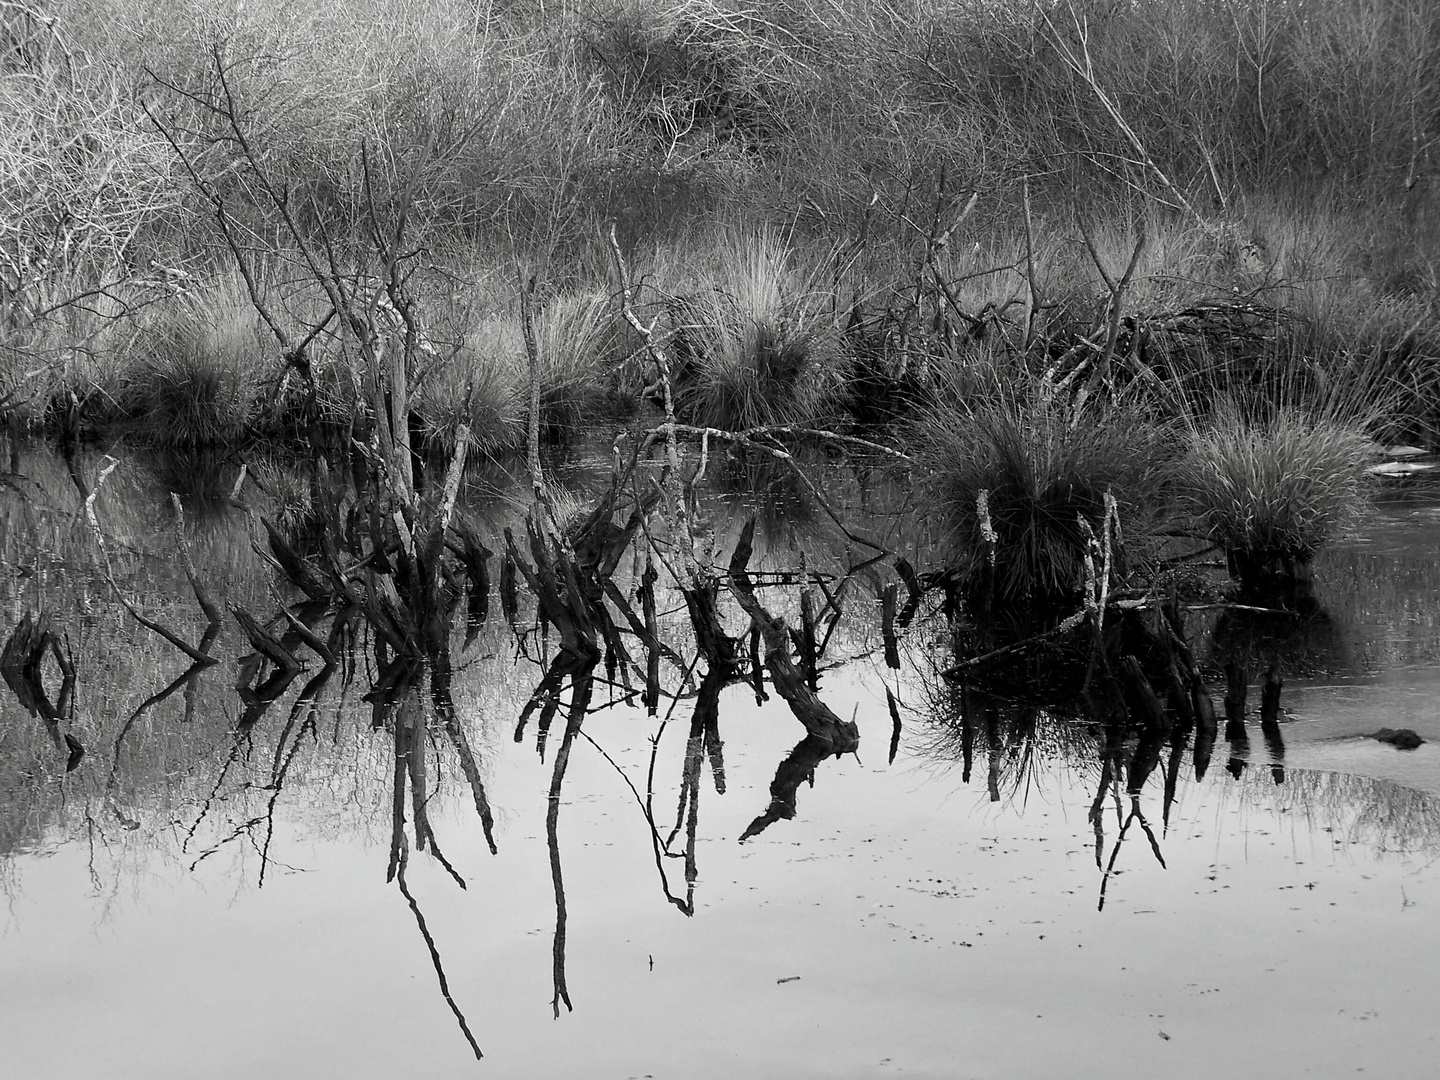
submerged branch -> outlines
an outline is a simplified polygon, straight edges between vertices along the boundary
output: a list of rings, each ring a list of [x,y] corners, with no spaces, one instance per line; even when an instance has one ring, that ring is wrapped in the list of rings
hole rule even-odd
[[[192,659],[195,663],[205,665],[216,663],[216,659],[186,642],[162,624],[147,618],[128,600],[114,577],[107,548],[95,508],[95,502],[102,484],[119,463],[117,459],[111,458],[97,479],[95,486],[86,497],[84,507],[90,525],[100,551],[103,570],[108,583],[125,610],[143,626],[160,636]],[[206,607],[206,615],[209,619],[213,604]],[[206,601],[201,599],[202,607],[206,606]]]

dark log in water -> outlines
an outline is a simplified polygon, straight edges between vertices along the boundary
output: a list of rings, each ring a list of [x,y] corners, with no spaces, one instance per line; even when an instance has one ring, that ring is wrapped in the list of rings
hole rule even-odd
[[[699,768],[702,752],[708,756],[717,793],[725,792],[725,772],[722,741],[719,732],[719,697],[722,690],[742,676],[740,640],[726,633],[720,620],[718,604],[719,580],[709,577],[681,587],[695,636],[698,654],[706,660],[707,670],[700,684],[692,716],[690,743],[693,766],[687,766],[682,791],[682,813],[688,793],[692,822],[698,796]],[[692,867],[687,863],[687,878]],[[693,852],[686,858],[693,861]]]
[[[265,658],[278,669],[296,672],[301,671],[303,666],[290,649],[261,626],[250,613],[237,603],[232,602],[231,607],[232,613],[245,634],[253,650]]]
[[[978,707],[978,697],[968,683],[961,687],[961,722],[962,782],[968,784],[972,778],[975,735],[974,715]]]
[[[1162,749],[1171,731],[1171,720],[1164,706],[1155,692],[1138,660],[1129,653],[1121,657],[1118,665],[1124,688],[1124,697],[1132,720],[1140,722],[1141,736],[1129,766],[1127,792],[1133,796],[1138,795],[1159,762]]]
[[[1228,571],[1237,588],[1236,598],[1244,603],[1304,612],[1314,607],[1313,553],[1246,551],[1231,550],[1226,553]]]
[[[1424,744],[1425,740],[1414,731],[1410,729],[1400,729],[1382,728],[1367,737],[1392,745],[1399,749],[1406,750],[1413,750]]]
[[[907,590],[907,600],[897,619],[900,629],[908,628],[919,608],[925,589],[910,562],[903,557],[897,556],[894,560],[895,568]]]
[[[988,770],[987,779],[987,792],[991,802],[999,802],[1001,797],[999,783],[1002,771],[1005,747],[999,719],[998,709],[993,701],[987,698],[982,701]]]
[[[818,659],[816,625],[815,592],[809,582],[802,553],[801,624],[799,633],[795,634],[800,661],[801,670],[810,689],[818,692]]]
[[[43,612],[36,618],[28,609],[0,652],[0,674],[21,704],[31,715],[40,717],[57,751],[66,756],[66,772],[73,771],[80,763],[85,753],[83,746],[73,735],[63,729],[72,719],[76,672],[67,647],[62,650],[58,637],[50,630],[48,615]],[[61,674],[61,682],[56,701],[52,702],[43,684],[43,662],[47,654],[52,656]]]
[[[766,646],[765,663],[775,689],[787,702],[810,736],[830,746],[830,753],[836,755],[852,752],[859,746],[858,728],[854,723],[843,721],[824,704],[799,671],[790,655],[788,635],[783,619],[771,615],[759,603],[746,567],[753,550],[754,519],[752,518],[742,531],[729,565],[731,589],[737,600],[758,628]]]
[[[755,819],[740,837],[744,841],[777,820],[793,818],[795,811],[795,795],[800,783],[813,777],[815,766],[826,758],[856,751],[859,744],[858,725],[843,721],[823,703],[791,659],[789,635],[783,620],[768,613],[758,600],[747,567],[752,554],[755,519],[751,518],[742,530],[728,568],[731,591],[765,642],[765,664],[776,692],[785,699],[795,717],[802,723],[808,735],[781,765],[771,786],[771,802],[765,813]]]
[[[752,623],[749,639],[750,672],[757,705],[762,705],[769,699],[765,689],[764,668],[761,651],[761,632],[758,624]]]
[[[518,590],[514,555],[507,551],[501,565],[499,588],[502,612],[513,631],[517,633],[518,609]]]
[[[1267,668],[1262,689],[1262,701],[1260,711],[1260,719],[1263,737],[1271,758],[1271,776],[1277,784],[1283,783],[1285,778],[1284,763],[1285,747],[1279,724],[1280,714],[1280,699],[1283,686],[1280,661],[1273,658]]]
[[[465,646],[471,645],[488,617],[490,598],[490,582],[489,561],[494,553],[481,542],[467,522],[462,518],[455,522],[453,528],[459,540],[459,556],[465,572],[467,634]]]
[[[1218,723],[1213,701],[1187,642],[1182,613],[1177,600],[1173,598],[1164,608],[1168,639],[1188,684],[1191,707],[1195,724],[1195,739],[1193,753],[1193,765],[1197,779],[1202,779],[1207,771],[1218,732]]]
[[[1227,686],[1224,704],[1226,723],[1225,737],[1229,742],[1249,744],[1245,726],[1246,707],[1248,691],[1248,667],[1243,659],[1232,656],[1226,660],[1225,671]]]
[[[1238,779],[1243,773],[1249,756],[1249,740],[1245,722],[1248,687],[1248,667],[1243,659],[1232,656],[1226,661],[1225,669],[1227,688],[1224,704],[1226,716],[1225,737],[1231,748],[1231,754],[1226,766],[1228,773]]]
[[[263,517],[259,521],[266,532],[270,552],[286,579],[299,588],[311,599],[327,599],[331,596],[332,588],[312,565],[298,553],[270,520]]]
[[[896,629],[898,594],[898,590],[894,582],[890,582],[884,587],[881,600],[882,616],[881,620],[885,662],[887,666],[893,670],[898,670],[900,666]]]
[[[813,783],[816,766],[827,758],[836,756],[830,738],[808,734],[780,764],[770,786],[770,801],[765,811],[751,822],[738,838],[743,842],[758,834],[776,821],[792,819],[796,813],[796,799],[799,786],[806,782]]]
[[[558,835],[558,824],[561,801],[560,797],[574,739],[579,732],[588,709],[593,686],[593,670],[596,661],[592,660],[588,666],[574,673],[565,729],[554,763],[547,804],[546,826],[547,844],[555,899],[556,921],[552,944],[553,1015],[557,1018],[562,1001],[567,1010],[573,1010],[566,980],[566,951],[567,913]]]

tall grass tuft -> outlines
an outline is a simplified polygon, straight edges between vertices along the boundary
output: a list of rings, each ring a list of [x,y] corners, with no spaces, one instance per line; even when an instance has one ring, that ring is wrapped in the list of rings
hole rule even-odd
[[[423,378],[414,403],[423,438],[430,446],[448,452],[461,420],[467,423],[481,453],[497,458],[524,446],[529,402],[529,363],[521,320],[511,312],[495,312],[471,321],[454,355],[441,361]],[[536,312],[533,324],[540,389],[540,430],[544,442],[567,443],[582,432],[586,423],[615,411],[613,348],[617,329],[606,294],[584,291],[557,295]]]
[[[916,457],[928,478],[926,492],[946,527],[946,563],[972,616],[995,623],[1039,624],[1074,610],[1082,585],[1086,543],[1079,520],[1082,516],[1099,533],[1108,493],[1118,502],[1123,528],[1134,537],[1162,498],[1169,433],[1134,409],[1115,407],[1074,418],[1071,408],[1027,387],[1020,392],[999,392],[967,401],[949,392],[918,419],[913,435]],[[980,493],[985,492],[986,512],[980,510]]]
[[[774,232],[764,231],[723,241],[715,251],[716,268],[693,294],[676,305],[677,407],[683,418],[698,424],[736,430],[772,425],[801,424],[824,418],[837,405],[841,384],[839,336],[833,313],[816,286],[815,275],[800,271],[794,251]]]
[[[190,448],[234,445],[246,441],[259,414],[268,363],[254,309],[223,282],[219,286],[165,307],[142,331],[137,340],[135,357],[123,374],[114,399],[119,415],[130,423],[138,440],[160,447]]]
[[[461,423],[468,425],[475,447],[485,456],[496,457],[519,450],[524,445],[525,419],[523,385],[516,381],[524,361],[523,335],[518,321],[501,313],[481,318],[468,328],[454,355],[424,376],[414,396],[412,411],[420,426],[423,445],[449,454]]]
[[[1184,454],[1177,466],[1177,491],[1182,505],[1194,514],[1204,532],[1227,552],[1230,569],[1244,592],[1265,592],[1268,579],[1303,579],[1315,552],[1356,517],[1364,508],[1371,479],[1366,466],[1374,459],[1375,445],[1358,423],[1327,412],[1287,404],[1259,416],[1230,401],[1222,403],[1209,423],[1190,429]]]
[[[622,327],[612,313],[609,297],[596,291],[562,294],[551,300],[536,316],[534,328],[541,388],[541,438],[555,444],[571,441],[580,431],[586,419],[594,419],[614,408],[613,347]],[[521,372],[522,385],[529,373]]]

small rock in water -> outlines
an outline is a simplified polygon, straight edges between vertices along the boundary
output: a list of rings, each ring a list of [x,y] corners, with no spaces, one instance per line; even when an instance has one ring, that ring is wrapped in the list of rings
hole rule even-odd
[[[1412,750],[1423,744],[1426,741],[1411,729],[1399,729],[1383,728],[1369,736],[1379,741],[1391,744],[1400,749]]]

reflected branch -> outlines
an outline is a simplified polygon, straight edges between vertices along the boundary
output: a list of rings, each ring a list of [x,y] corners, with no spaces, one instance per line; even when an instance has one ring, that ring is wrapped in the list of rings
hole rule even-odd
[[[263,842],[259,847],[261,863],[257,881],[257,888],[263,888],[270,858],[269,854],[275,827],[275,810],[284,788],[284,784],[290,768],[301,747],[304,735],[308,733],[313,736],[316,730],[313,716],[308,716],[295,735],[294,740],[279,767],[273,771],[270,797],[267,802],[264,819],[266,828]],[[277,756],[283,743],[283,738],[277,746]],[[303,706],[297,705],[297,710]]]
[[[806,737],[781,764],[771,785],[771,804],[742,834],[741,840],[754,836],[776,820],[793,818],[795,811],[795,796],[800,783],[813,777],[815,766],[827,757],[857,751],[859,743],[858,727],[852,722],[843,721],[821,701],[790,656],[790,640],[784,621],[766,611],[757,598],[747,567],[753,548],[755,520],[752,516],[743,528],[729,564],[729,579],[732,593],[765,641],[765,661],[773,686],[808,732]]]
[[[1097,911],[1103,911],[1105,903],[1109,880],[1115,872],[1114,868],[1127,833],[1132,822],[1138,822],[1150,842],[1151,850],[1163,869],[1166,865],[1153,832],[1140,809],[1138,797],[1132,796],[1130,812],[1124,819],[1102,877]]]
[[[431,689],[432,701],[447,734],[459,757],[461,768],[471,789],[476,809],[482,824],[483,833],[491,854],[497,854],[498,850],[493,833],[493,816],[477,759],[463,727],[459,722],[451,691],[451,672],[447,656],[445,664],[436,664],[431,673]]]
[[[101,555],[101,564],[107,582],[123,607],[140,624],[158,635],[188,656],[195,663],[205,665],[217,662],[205,652],[189,644],[160,622],[146,618],[127,598],[114,577],[108,549],[95,508],[95,501],[105,480],[119,463],[117,459],[111,458],[97,479],[95,487],[84,498],[84,509]],[[211,626],[218,621],[213,614],[214,608],[198,585],[198,580],[192,579],[197,591],[197,598]],[[188,565],[188,549],[182,543],[182,550]]]
[[[107,782],[107,791],[113,791],[117,781],[123,744],[133,726],[142,715],[183,688],[186,696],[186,713],[187,719],[193,708],[193,697],[199,676],[209,669],[213,664],[194,663],[164,688],[142,702],[125,722],[117,736],[113,747],[112,766]],[[220,629],[219,624],[213,624],[208,627],[199,644],[200,651],[208,653]]]
[[[770,803],[762,814],[755,818],[739,837],[740,842],[750,839],[777,821],[793,819],[796,813],[796,799],[799,786],[807,781],[813,784],[815,770],[820,762],[834,755],[833,745],[824,738],[807,735],[780,764],[770,786]]]
[[[66,757],[66,772],[74,771],[85,754],[83,746],[71,733],[62,730],[73,718],[76,675],[72,657],[68,653],[68,640],[65,651],[61,649],[59,639],[50,629],[48,615],[43,612],[36,618],[28,609],[0,651],[0,674],[20,703],[31,715],[40,717],[56,750]],[[46,654],[53,657],[60,671],[62,680],[57,703],[52,703],[44,687],[42,667]]]
[[[651,811],[624,770],[595,739],[582,729],[577,733],[589,742],[619,774],[634,795],[647,824],[652,840],[652,847],[656,866],[665,898],[687,916],[693,916],[693,896],[683,900],[675,896],[669,886],[663,860],[666,853],[665,846],[662,842]]]
[[[478,1060],[483,1058],[483,1053],[470,1029],[466,1019],[451,993],[438,948],[416,900],[409,890],[405,877],[405,865],[408,860],[402,858],[396,874],[399,890],[411,909],[430,955],[442,994],[454,1016],[467,1042]]]
[[[565,962],[567,914],[558,838],[558,824],[561,790],[575,736],[579,733],[588,706],[592,688],[591,671],[597,661],[592,660],[589,667],[575,674],[572,679],[572,696],[561,746],[556,753],[548,799],[546,831],[556,908],[556,921],[552,950],[552,975],[554,991],[552,1007],[555,1018],[559,1018],[559,1005],[563,1001],[567,1010],[574,1011],[566,985]]]

